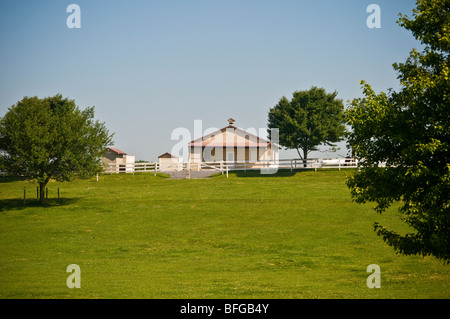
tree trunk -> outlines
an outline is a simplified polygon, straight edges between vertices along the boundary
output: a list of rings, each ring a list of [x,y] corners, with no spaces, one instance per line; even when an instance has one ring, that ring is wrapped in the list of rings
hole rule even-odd
[[[47,182],[40,182],[39,185],[39,202],[42,204],[47,204],[47,201],[45,195],[45,187],[47,184]]]
[[[297,152],[299,156],[303,161],[303,167],[307,167],[307,158],[308,150],[307,148],[303,148],[302,150],[304,155],[302,156],[300,152],[300,149],[298,148],[296,148]]]
[[[307,148],[303,148],[303,155],[304,153],[303,160],[304,168],[308,167],[307,166],[307,162],[308,150]]]

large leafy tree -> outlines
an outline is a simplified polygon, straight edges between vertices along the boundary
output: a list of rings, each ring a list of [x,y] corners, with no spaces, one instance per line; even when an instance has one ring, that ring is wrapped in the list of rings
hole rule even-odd
[[[9,173],[22,175],[30,179],[37,180],[40,188],[40,202],[45,203],[44,189],[51,178],[60,181],[70,181],[75,177],[86,178],[102,170],[101,158],[107,147],[112,141],[112,136],[106,128],[104,124],[94,120],[94,107],[89,107],[81,111],[75,104],[74,100],[68,99],[58,95],[41,99],[37,97],[26,97],[10,108],[0,121],[0,153],[1,164]]]
[[[309,152],[318,150],[318,145],[336,146],[332,144],[341,141],[345,131],[345,123],[344,106],[342,100],[336,98],[338,92],[328,93],[322,88],[312,87],[310,90],[294,92],[291,101],[283,96],[275,106],[269,110],[268,119],[268,128],[279,128],[279,141],[280,145],[289,149],[296,149],[301,159],[307,160]]]
[[[391,90],[387,93],[376,94],[368,84],[362,82],[364,98],[353,100],[347,112],[348,121],[352,129],[348,141],[354,148],[357,157],[361,159],[360,170],[346,181],[357,203],[376,202],[376,212],[382,213],[395,202],[400,203],[402,218],[410,227],[410,231],[401,233],[376,223],[374,227],[376,232],[399,253],[406,254],[432,255],[449,263],[450,253],[450,204],[449,200],[450,188],[450,84],[449,77],[450,25],[450,2],[446,0],[418,0],[412,19],[405,15],[400,15],[399,24],[409,30],[424,46],[423,53],[413,49],[405,63],[394,64],[401,87],[398,92]],[[386,162],[386,167],[380,167],[379,162]]]

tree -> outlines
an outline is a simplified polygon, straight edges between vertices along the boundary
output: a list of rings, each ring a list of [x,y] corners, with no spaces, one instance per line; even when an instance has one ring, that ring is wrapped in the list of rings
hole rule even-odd
[[[107,146],[111,144],[112,138],[104,124],[94,120],[94,107],[89,107],[82,111],[75,104],[74,100],[64,99],[59,94],[54,96],[41,99],[37,97],[26,97],[8,109],[7,113],[0,120],[0,153],[1,164],[9,173],[22,175],[39,183],[40,191],[40,202],[45,203],[44,189],[51,178],[60,181],[71,181],[74,177],[87,178],[101,171],[101,158],[105,151]]]
[[[354,148],[356,155],[361,161],[360,170],[346,181],[356,203],[374,202],[376,211],[381,214],[394,203],[399,203],[402,220],[410,226],[411,231],[400,233],[375,222],[374,227],[377,234],[398,253],[405,254],[432,255],[448,263],[450,255],[450,205],[449,201],[450,187],[450,83],[449,79],[450,19],[450,3],[446,0],[418,0],[412,18],[400,14],[399,24],[409,30],[425,47],[422,53],[414,49],[405,63],[392,65],[398,73],[401,88],[398,92],[391,90],[386,93],[375,94],[370,85],[362,82],[364,98],[354,99],[347,111],[347,118],[352,130],[348,137],[348,141]],[[386,167],[380,167],[379,162],[386,162]]]
[[[332,93],[328,93],[322,88],[312,87],[310,90],[293,92],[293,97],[290,102],[284,95],[280,100],[277,105],[270,109],[268,116],[268,128],[279,128],[279,141],[280,145],[289,149],[296,149],[299,156],[306,161],[310,152],[318,150],[317,146],[323,144],[334,147],[334,143],[341,141],[345,131],[345,122],[344,107],[342,100],[336,99],[337,92]],[[302,151],[303,155],[299,152]]]

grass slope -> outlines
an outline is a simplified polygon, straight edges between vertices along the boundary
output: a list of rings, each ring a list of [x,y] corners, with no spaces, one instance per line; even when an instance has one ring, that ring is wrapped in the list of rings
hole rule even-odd
[[[37,196],[34,182],[0,179],[0,298],[450,298],[450,268],[431,257],[397,256],[372,230],[373,221],[407,231],[395,210],[382,215],[375,214],[369,205],[362,206],[353,203],[344,182],[348,171],[284,172],[271,176],[265,176],[253,173],[231,173],[228,179],[223,175],[201,180],[172,180],[150,174],[100,176],[98,183],[95,179],[65,183],[50,182],[49,197],[55,197],[57,186],[61,192],[62,200],[50,199],[50,207],[39,207],[33,198],[23,205],[23,187],[27,188],[28,197]],[[69,289],[66,284],[68,264],[78,264],[81,268],[81,289]],[[381,289],[368,289],[366,267],[377,263],[381,268]]]

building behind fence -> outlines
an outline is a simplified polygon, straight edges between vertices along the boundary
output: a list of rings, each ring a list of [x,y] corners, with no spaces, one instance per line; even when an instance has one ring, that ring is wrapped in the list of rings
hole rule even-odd
[[[134,173],[135,156],[128,154],[121,150],[116,148],[108,147],[105,154],[102,159],[102,162],[105,168],[105,171],[108,171],[110,173]],[[110,171],[114,168],[114,172]]]

